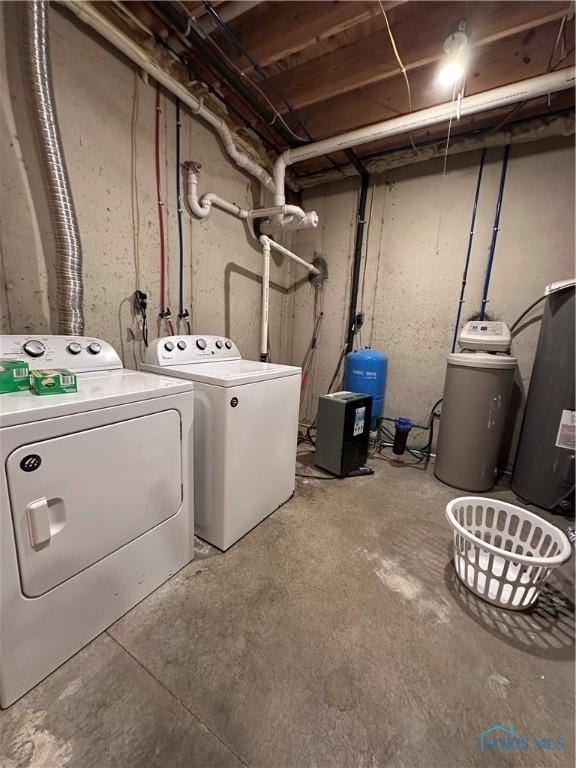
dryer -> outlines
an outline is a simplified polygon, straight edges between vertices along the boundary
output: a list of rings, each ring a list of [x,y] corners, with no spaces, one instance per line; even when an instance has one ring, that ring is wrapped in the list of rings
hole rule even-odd
[[[193,556],[193,477],[187,470],[193,455],[193,383],[126,369],[111,345],[96,338],[52,336],[1,336],[0,358],[26,359],[32,368],[68,368],[77,374],[77,393],[41,396],[25,391],[0,395],[0,448],[2,460],[0,479],[0,705],[7,707],[191,560]]]
[[[228,548],[291,497],[294,491],[301,371],[299,367],[243,360],[237,347],[231,340],[216,335],[166,337],[155,341],[147,348],[145,370],[193,381],[195,389],[195,465],[189,469],[195,473],[195,531],[198,536],[222,550]]]

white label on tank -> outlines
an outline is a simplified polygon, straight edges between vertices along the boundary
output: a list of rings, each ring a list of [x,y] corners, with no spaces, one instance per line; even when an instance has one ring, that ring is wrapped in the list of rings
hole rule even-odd
[[[574,451],[576,447],[576,411],[568,410],[564,409],[562,413],[555,445],[558,447]]]
[[[356,408],[355,415],[355,419],[353,432],[353,436],[361,435],[364,431],[364,427],[366,407]]]

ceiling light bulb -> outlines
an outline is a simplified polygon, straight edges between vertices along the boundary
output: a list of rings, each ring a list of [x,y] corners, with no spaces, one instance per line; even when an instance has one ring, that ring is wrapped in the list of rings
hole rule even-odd
[[[455,84],[462,79],[465,73],[465,69],[462,63],[453,59],[448,59],[441,68],[438,74],[438,79],[441,84],[446,87],[455,85]]]
[[[438,72],[438,80],[441,85],[445,87],[454,86],[465,77],[468,61],[468,43],[467,24],[465,19],[460,19],[457,24],[452,26],[450,33],[444,42],[443,48],[446,55]]]

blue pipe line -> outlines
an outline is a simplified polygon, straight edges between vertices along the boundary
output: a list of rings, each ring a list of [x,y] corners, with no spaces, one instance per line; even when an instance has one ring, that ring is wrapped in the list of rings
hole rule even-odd
[[[506,145],[504,153],[496,211],[492,239],[490,247],[489,255],[484,285],[480,314],[480,320],[484,320],[492,271],[499,226],[508,162],[510,145]]]
[[[462,309],[467,281],[473,242],[475,231],[475,226],[479,196],[481,185],[486,154],[486,147],[482,151],[479,168],[475,193],[471,223],[467,250],[461,288],[457,310],[456,320],[452,345],[451,352],[455,351],[459,329]]]
[[[177,208],[178,231],[179,241],[179,312],[178,316],[180,319],[184,317],[184,257],[183,234],[181,187],[181,133],[180,102],[178,98],[176,101],[176,186]]]

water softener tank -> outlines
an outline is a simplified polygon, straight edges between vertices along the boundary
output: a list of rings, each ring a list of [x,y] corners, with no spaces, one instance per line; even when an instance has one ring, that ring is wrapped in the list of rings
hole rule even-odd
[[[462,352],[449,354],[448,359],[434,473],[442,481],[457,488],[474,492],[488,491],[494,485],[501,443],[503,436],[517,363],[516,359],[507,355],[479,352]]]
[[[372,430],[376,429],[377,419],[383,415],[388,362],[388,357],[380,351],[367,347],[360,350],[355,350],[346,355],[344,386],[345,390],[362,394],[371,395],[373,399],[371,425]]]

